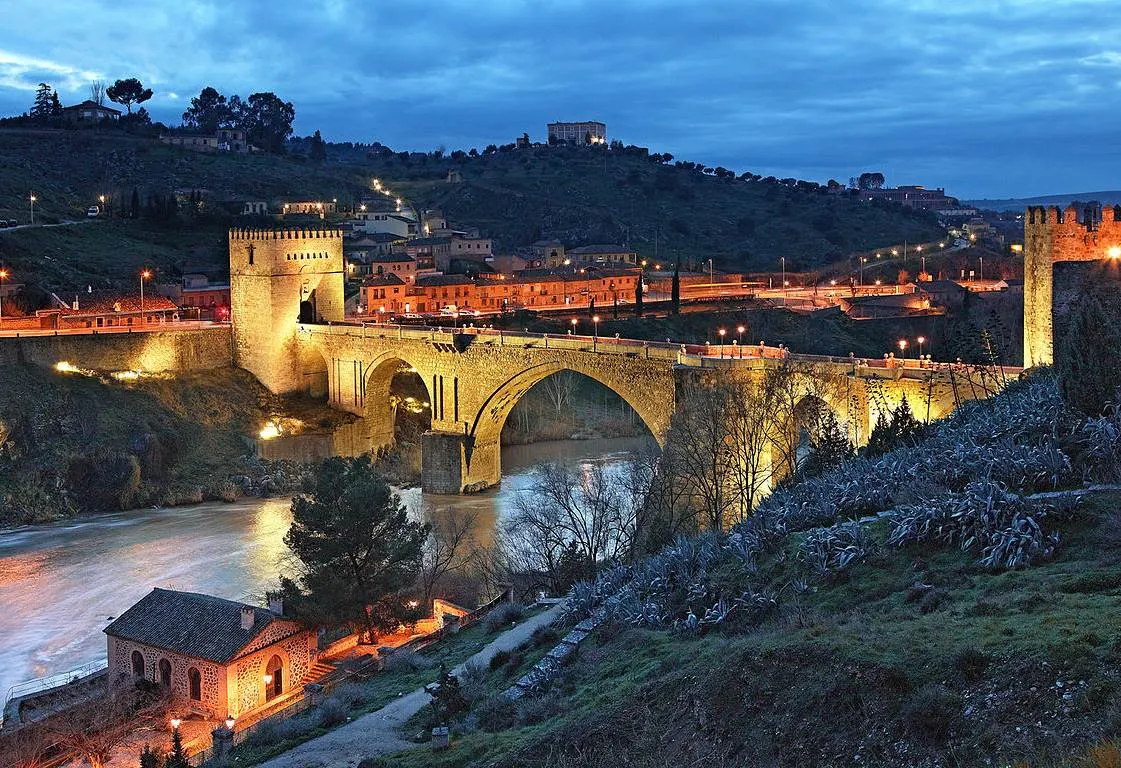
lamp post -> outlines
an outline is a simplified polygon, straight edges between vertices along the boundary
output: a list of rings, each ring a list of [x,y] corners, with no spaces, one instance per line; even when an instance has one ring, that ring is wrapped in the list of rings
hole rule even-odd
[[[785,256],[781,257],[782,281],[782,306],[786,307],[786,289],[785,266]]]
[[[169,722],[173,732],[178,731],[181,725],[182,721],[179,717],[172,717]]]
[[[151,277],[151,271],[145,268],[140,274],[140,278],[139,282],[140,286],[140,310],[142,314],[144,311],[144,282]]]
[[[860,286],[863,287],[863,272],[865,264],[867,261],[867,257],[860,257]]]
[[[594,333],[593,340],[593,352],[595,352],[598,344],[598,324],[601,318],[597,315],[592,316]]]
[[[0,269],[0,322],[3,318],[2,311],[3,289],[3,282],[8,276],[8,271],[5,269]]]
[[[34,205],[37,200],[37,198],[33,192],[29,197],[30,205],[30,224],[34,226]]]
[[[572,318],[570,321],[572,327],[571,334],[575,335],[577,327],[578,322],[577,318]]]
[[[916,340],[918,345],[919,355],[920,360],[922,359],[923,353],[922,354],[923,345],[925,341],[925,337],[920,335]]]
[[[980,267],[979,282],[983,282],[983,256],[979,256],[980,263]]]
[[[722,360],[723,356],[723,347],[726,330],[727,329],[721,328],[717,331],[720,338],[720,346],[719,355]]]
[[[902,359],[905,360],[905,351],[908,345],[907,339],[901,339],[897,342],[901,352]]]
[[[739,351],[739,357],[742,359],[743,356],[742,337],[746,329],[744,325],[739,325],[737,328],[738,343]]]

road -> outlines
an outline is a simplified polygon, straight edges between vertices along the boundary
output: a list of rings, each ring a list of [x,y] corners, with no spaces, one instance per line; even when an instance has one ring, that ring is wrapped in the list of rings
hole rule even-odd
[[[327,768],[356,766],[363,759],[418,747],[417,743],[403,740],[397,731],[414,715],[429,704],[430,696],[421,688],[407,693],[383,708],[363,716],[324,735],[304,743],[273,759],[261,764],[261,768]],[[451,670],[452,674],[459,675],[467,664],[476,664],[486,669],[491,658],[500,650],[512,650],[530,637],[535,630],[554,621],[561,609],[559,605],[530,618],[501,634],[493,641],[463,663]]]
[[[229,323],[221,323],[206,321],[181,321],[157,324],[94,328],[32,329],[8,329],[0,330],[0,338],[23,338],[53,336],[74,336],[156,332],[187,331],[225,329],[230,327]]]
[[[0,234],[11,232],[24,229],[37,228],[48,228],[79,225],[99,222],[104,219],[98,218],[87,218],[76,220],[65,220],[57,223],[49,224],[19,224],[13,227],[0,228]]]

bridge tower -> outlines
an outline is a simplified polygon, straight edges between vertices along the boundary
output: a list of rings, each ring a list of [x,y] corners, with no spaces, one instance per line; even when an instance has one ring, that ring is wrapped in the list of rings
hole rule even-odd
[[[326,384],[322,366],[304,362],[309,356],[301,354],[298,323],[341,321],[344,316],[344,271],[342,233],[337,228],[250,229],[230,229],[229,236],[231,307],[235,364],[253,374],[272,393],[285,393],[303,390],[318,393],[324,392]]]
[[[1069,205],[1063,212],[1055,207],[1029,207],[1024,213],[1024,368],[1054,363],[1053,312],[1054,262],[1092,261],[1121,258],[1121,217],[1116,207],[1103,206],[1100,221],[1095,221],[1092,212],[1084,212],[1081,222],[1077,208]]]

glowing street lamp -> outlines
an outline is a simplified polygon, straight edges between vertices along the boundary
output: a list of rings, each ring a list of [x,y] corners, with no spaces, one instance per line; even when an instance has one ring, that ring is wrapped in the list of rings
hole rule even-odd
[[[575,335],[578,323],[577,318],[572,318],[570,321],[572,327],[571,334]]]
[[[921,360],[923,355],[922,351],[923,345],[926,341],[925,337],[920,335],[916,340],[918,345],[919,353],[919,357]]]
[[[0,269],[0,321],[3,317],[2,312],[3,286],[3,281],[7,278],[9,273],[6,269]]]
[[[747,328],[743,325],[739,325],[737,328],[737,332],[739,351],[739,355],[742,359],[743,354],[742,339],[743,334]]]
[[[1108,248],[1107,252],[1107,256],[1111,259],[1116,260],[1121,258],[1121,246],[1114,245]]]
[[[181,719],[177,717],[172,717],[169,722],[171,727],[173,731],[178,731],[182,723]]]
[[[273,676],[270,674],[266,673],[263,677],[263,682],[267,685],[271,684],[273,680]]]
[[[593,342],[593,350],[595,352],[598,341],[598,324],[600,321],[600,316],[596,315],[592,317],[594,333]]]
[[[861,257],[860,262],[860,285],[863,286],[863,275],[864,267],[867,261],[867,257]],[[879,254],[877,254],[877,258],[879,258]]]
[[[908,343],[906,339],[901,339],[897,342],[904,360],[905,358],[905,353]]]
[[[718,335],[720,336],[720,350],[719,355],[722,360],[723,357],[723,352],[724,338],[727,330],[721,327],[718,331]]]
[[[232,732],[235,724],[235,720],[232,716],[228,716],[225,720],[226,729]]]
[[[144,282],[151,277],[151,272],[147,269],[143,269],[140,274],[140,309],[143,314],[144,308]]]
[[[29,195],[30,209],[30,224],[34,226],[34,206],[37,199],[36,195],[33,193]]]

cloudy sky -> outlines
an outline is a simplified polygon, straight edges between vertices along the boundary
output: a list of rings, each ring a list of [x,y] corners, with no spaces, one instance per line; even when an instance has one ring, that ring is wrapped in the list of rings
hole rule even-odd
[[[157,93],[147,106],[155,119],[176,123],[192,95],[208,84],[228,95],[270,90],[295,104],[297,134],[321,130],[328,140],[381,141],[397,149],[466,148],[508,142],[525,131],[540,140],[550,119],[598,119],[607,123],[609,136],[684,158],[769,175],[845,180],[863,170],[882,170],[890,184],[921,183],[965,197],[1020,196],[1121,188],[1121,9],[1099,0],[598,0],[395,0],[247,0],[6,0],[0,41],[0,115],[25,112],[40,80],[54,84],[67,104],[87,98],[90,80],[137,76]]]

